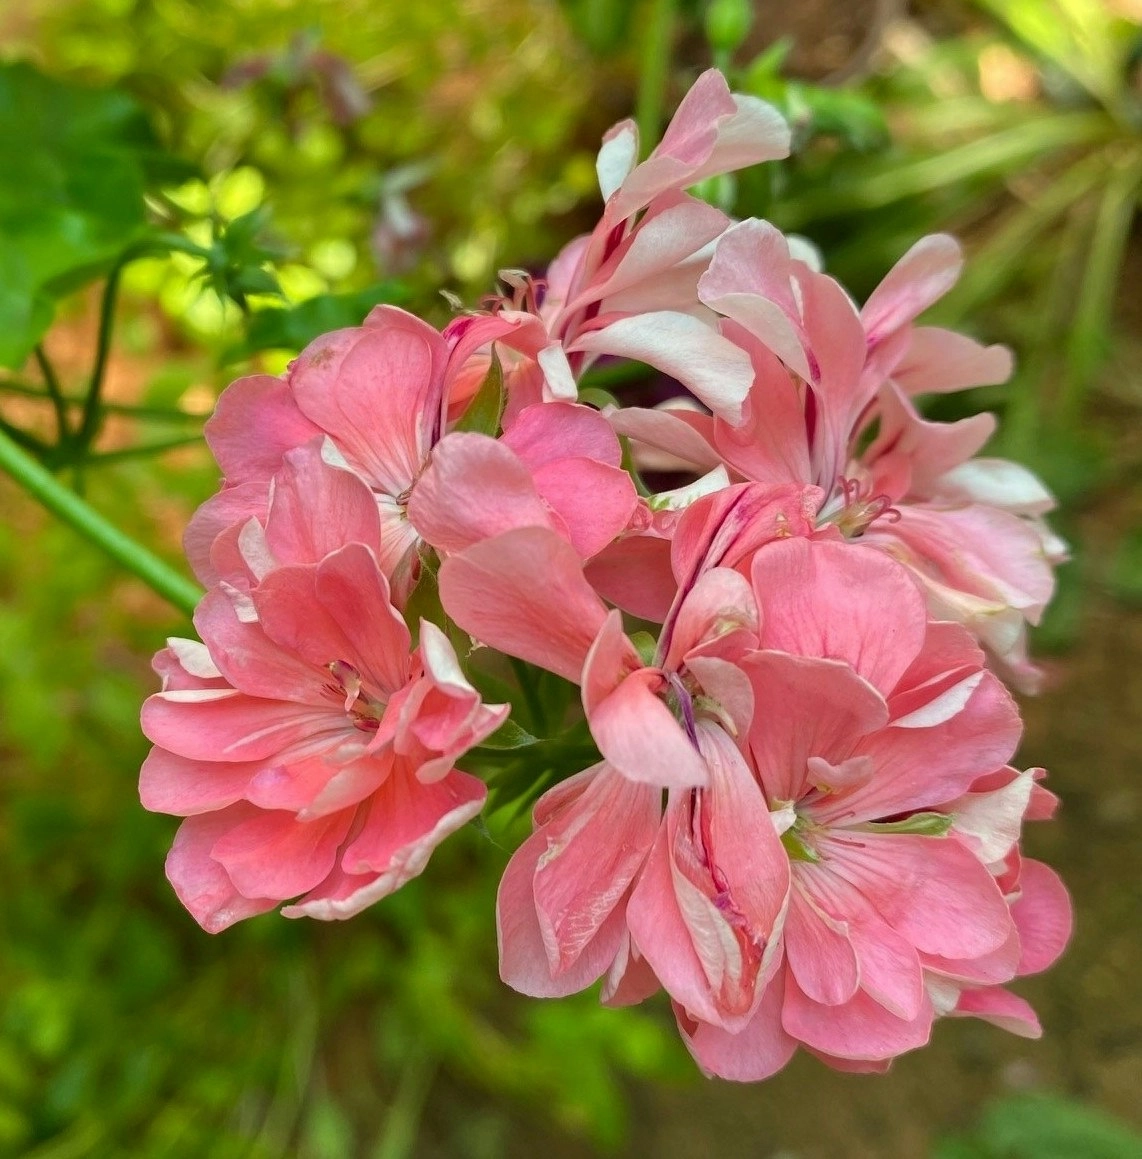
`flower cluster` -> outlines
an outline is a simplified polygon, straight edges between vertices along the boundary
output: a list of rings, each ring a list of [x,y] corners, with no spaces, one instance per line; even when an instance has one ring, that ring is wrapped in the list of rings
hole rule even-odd
[[[976,456],[993,429],[989,415],[943,424],[922,418],[915,396],[1004,381],[1009,353],[915,320],[958,276],[959,248],[945,235],[919,241],[859,309],[805,244],[756,219],[736,223],[685,191],[703,179],[787,154],[789,130],[767,104],[735,94],[713,70],[695,82],[657,148],[642,163],[633,123],[608,132],[597,163],[605,209],[596,230],[565,247],[542,281],[507,273],[504,294],[440,331],[391,306],[311,344],[281,378],[255,375],[228,388],[206,432],[225,483],[194,517],[185,545],[207,592],[194,619],[201,641],[172,640],[155,662],[164,688],[145,703],[142,727],[154,745],[141,774],[144,805],[184,817],[166,867],[179,899],[210,932],[283,904],[286,916],[347,918],[423,871],[434,847],[483,808],[486,772],[512,705],[484,703],[469,663],[476,647],[578,685],[583,715],[572,725],[596,753],[537,798],[533,831],[510,859],[498,894],[497,921],[502,978],[526,995],[563,996],[602,981],[602,1002],[621,1006],[665,989],[687,1046],[707,1073],[744,1081],[770,1076],[800,1047],[843,1070],[874,1071],[927,1040],[938,1015],[977,1016],[1027,1036],[1040,1032],[1033,1011],[1004,984],[1051,964],[1070,934],[1070,902],[1053,871],[1020,855],[1021,824],[1053,813],[1042,770],[1011,767],[1022,725],[1004,679],[1028,690],[1038,681],[1024,639],[1052,594],[1052,565],[1066,550],[1041,520],[1053,500],[1034,476],[1013,463]],[[655,410],[580,402],[583,375],[602,356],[642,361],[679,382],[687,396]],[[639,486],[630,459],[689,472],[689,483],[656,495]]]

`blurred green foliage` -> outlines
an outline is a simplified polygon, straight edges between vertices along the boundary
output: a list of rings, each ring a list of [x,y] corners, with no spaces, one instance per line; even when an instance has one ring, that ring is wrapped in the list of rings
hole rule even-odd
[[[969,1135],[940,1140],[935,1149],[933,1159],[1134,1159],[1142,1153],[1142,1136],[1119,1121],[1069,1100],[1055,1097],[1025,1095],[999,1101],[987,1108],[977,1128]]]
[[[275,370],[319,332],[356,322],[378,301],[405,305],[439,322],[449,316],[439,286],[476,300],[501,266],[541,266],[597,212],[593,157],[600,131],[633,107],[648,23],[697,70],[713,57],[701,37],[707,15],[723,58],[742,37],[741,4],[610,0],[450,0],[429,6],[342,0],[20,0],[0,11],[0,54],[19,62],[0,67],[0,351],[0,415],[51,465],[84,482],[89,501],[171,559],[188,513],[216,484],[196,430],[225,379],[248,368]],[[158,872],[175,824],[138,808],[133,780],[146,748],[137,731],[138,703],[152,682],[141,660],[182,623],[75,538],[22,506],[4,486],[8,522],[0,526],[0,795],[0,1156],[312,1156],[503,1155],[517,1113],[614,1149],[624,1140],[627,1080],[694,1077],[664,1007],[602,1012],[590,995],[547,1005],[514,998],[495,979],[492,917],[495,880],[527,819],[518,809],[493,809],[487,830],[472,827],[438,851],[426,876],[352,923],[324,926],[264,917],[210,940],[184,915]],[[1133,465],[1078,428],[1102,363],[1116,350],[1111,307],[1139,188],[1138,40],[1096,0],[982,0],[954,5],[955,35],[931,37],[914,21],[888,37],[884,67],[844,88],[788,76],[788,43],[734,56],[735,83],[779,104],[795,125],[795,157],[701,191],[712,199],[809,234],[841,277],[863,295],[921,232],[947,227],[966,233],[972,262],[944,315],[1018,347],[1023,367],[1013,391],[974,391],[969,407],[1007,407],[1010,448],[1032,459],[1072,506]],[[1042,1156],[1028,1130],[1053,1122],[1055,1139],[1117,1139],[1079,1111],[1008,1106],[938,1153],[951,1159]],[[501,734],[492,802],[515,799],[540,766],[566,773],[580,754],[550,747],[542,707],[570,687],[518,706],[518,732]],[[1078,553],[1044,633],[1048,644],[1073,641],[1091,577],[1125,600],[1138,600],[1138,536],[1106,562]],[[646,119],[656,122],[687,79],[661,62],[661,101],[645,83]],[[425,1103],[441,1087],[465,1114],[422,1122]]]

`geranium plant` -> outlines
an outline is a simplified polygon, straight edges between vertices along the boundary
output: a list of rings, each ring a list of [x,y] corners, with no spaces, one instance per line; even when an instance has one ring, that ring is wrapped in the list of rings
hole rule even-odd
[[[938,1016],[976,1016],[1026,1036],[1040,1033],[1033,1010],[1005,984],[1051,964],[1070,935],[1070,901],[1054,872],[1020,854],[1021,824],[1053,813],[1042,770],[1013,768],[1021,718],[1005,683],[1032,692],[1042,677],[1026,650],[1026,629],[1046,607],[1065,547],[1043,523],[1053,498],[1025,468],[978,454],[994,428],[988,415],[943,424],[922,418],[916,396],[1003,382],[1012,370],[1009,352],[916,321],[957,280],[960,248],[943,234],[918,240],[861,308],[824,270],[813,247],[758,220],[736,222],[688,191],[699,183],[788,153],[788,126],[765,101],[733,94],[714,69],[700,76],[645,161],[632,121],[608,131],[596,164],[604,208],[597,227],[558,253],[542,278],[507,270],[498,293],[440,330],[391,304],[310,344],[282,375],[243,377],[224,392],[206,433],[224,480],[187,529],[186,554],[206,590],[193,616],[200,640],[171,640],[155,661],[163,686],[143,707],[143,729],[154,745],[141,774],[144,806],[183,817],[166,870],[187,910],[209,932],[280,907],[287,917],[349,918],[427,870],[433,849],[485,807],[533,807],[533,832],[513,854],[500,887],[496,917],[502,979],[524,994],[557,998],[601,982],[602,1002],[622,1006],[667,991],[685,1044],[707,1073],[737,1080],[765,1079],[802,1047],[838,1069],[874,1072],[927,1040]],[[625,406],[590,385],[591,367],[616,358],[644,363],[672,379],[676,393],[657,408]]]

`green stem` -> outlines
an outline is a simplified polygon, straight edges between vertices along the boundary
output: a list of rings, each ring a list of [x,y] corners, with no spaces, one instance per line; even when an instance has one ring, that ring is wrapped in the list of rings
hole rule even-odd
[[[210,416],[172,408],[104,402],[101,407],[104,413],[116,414],[140,420],[161,422],[201,424]],[[12,380],[0,380],[0,392],[43,401],[50,401],[42,389]],[[85,401],[82,397],[63,395],[62,400],[67,407],[82,407]]]
[[[34,436],[24,431],[0,417],[0,432],[8,436],[13,442],[36,455],[42,455],[48,453],[49,447]]]
[[[102,466],[163,453],[167,451],[194,445],[202,445],[202,437],[196,434],[131,446],[116,450],[94,454],[88,457],[87,466]]]
[[[410,1159],[415,1153],[423,1109],[435,1075],[436,1064],[423,1045],[418,1044],[411,1047],[400,1075],[393,1101],[386,1117],[382,1135],[373,1153],[376,1159]]]
[[[55,414],[57,430],[57,443],[62,445],[69,440],[70,430],[65,400],[58,376],[42,345],[37,343],[34,352]]]
[[[534,735],[542,737],[546,734],[546,715],[535,688],[533,673],[525,663],[511,656],[510,663],[527,706],[530,719],[531,730]]]
[[[657,142],[660,130],[672,45],[677,0],[653,0],[642,46],[642,68],[639,79],[636,113],[641,150],[644,157]]]
[[[12,438],[0,431],[0,466],[51,512],[100,548],[174,606],[189,616],[203,594],[199,587],[116,527],[57,479],[38,462],[18,446]]]
[[[81,456],[96,437],[102,416],[101,403],[102,389],[110,347],[118,289],[122,271],[135,254],[128,250],[116,263],[108,275],[101,300],[99,326],[95,359],[84,400],[81,421],[76,438]]]
[[[146,421],[201,424],[210,416],[172,408],[104,402],[100,408],[103,412]],[[51,401],[42,389],[12,380],[0,380],[0,392],[42,401]],[[85,398],[66,394],[61,397],[64,405],[71,408],[82,407],[85,403]]]

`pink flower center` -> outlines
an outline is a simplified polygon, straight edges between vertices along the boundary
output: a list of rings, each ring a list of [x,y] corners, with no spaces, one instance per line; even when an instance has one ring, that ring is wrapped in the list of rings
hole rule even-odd
[[[848,539],[856,538],[863,534],[872,523],[883,516],[895,522],[900,516],[889,496],[884,494],[873,494],[867,483],[859,479],[841,476],[837,481],[840,491],[826,509],[832,509],[830,514],[823,517],[822,522],[834,523]]]
[[[337,683],[327,683],[326,688],[339,699],[343,698],[345,711],[355,728],[369,732],[377,732],[386,707],[384,702],[372,696],[364,690],[358,670],[346,660],[336,660],[326,666]]]

